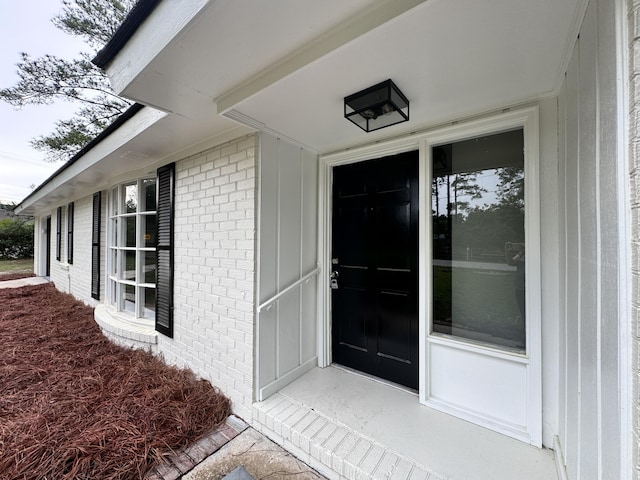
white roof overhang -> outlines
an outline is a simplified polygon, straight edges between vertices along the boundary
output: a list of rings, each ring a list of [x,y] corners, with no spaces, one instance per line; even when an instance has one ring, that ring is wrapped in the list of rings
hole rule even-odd
[[[223,115],[251,126],[281,134],[322,153],[353,146],[557,94],[588,0],[539,1],[521,0],[329,0],[272,0],[264,3],[253,0],[190,0],[179,3],[162,1],[106,68],[116,90],[130,99],[184,116],[209,121]],[[411,101],[411,121],[372,133],[365,133],[343,118],[343,97],[386,79],[391,78]]]
[[[389,0],[269,0],[182,0],[178,2],[160,1],[143,23],[136,28],[118,53],[109,60],[106,70],[117,93],[158,110],[145,108],[74,163],[62,168],[19,205],[18,213],[32,214],[104,188],[120,176],[154,168],[188,151],[255,130],[265,130],[285,137],[322,154],[420,130],[447,122],[557,94],[588,0],[539,1],[521,0]],[[367,134],[343,118],[343,97],[391,77],[410,100],[410,121]]]
[[[110,187],[114,182],[153,172],[158,166],[200,151],[206,148],[251,132],[247,127],[232,124],[221,118],[213,136],[207,127],[184,117],[172,115],[150,108],[143,108],[84,154],[80,155],[63,166],[18,205],[16,209],[17,214],[37,215],[43,212],[48,212],[60,205]]]

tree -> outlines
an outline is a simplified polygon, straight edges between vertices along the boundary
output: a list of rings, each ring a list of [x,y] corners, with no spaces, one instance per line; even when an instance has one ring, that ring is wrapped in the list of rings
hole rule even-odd
[[[0,259],[6,260],[11,259],[29,258],[33,256],[34,242],[33,238],[34,226],[33,222],[18,217],[13,219],[6,219],[0,220]]]
[[[18,108],[28,105],[39,105],[50,104],[61,100],[75,103],[80,107],[72,118],[58,121],[53,132],[33,139],[31,143],[34,148],[45,153],[45,159],[52,162],[69,159],[127,109],[132,103],[114,94],[103,71],[91,63],[91,59],[111,38],[135,3],[135,0],[63,0],[63,11],[51,21],[66,33],[84,38],[91,51],[80,53],[78,58],[67,60],[51,55],[33,58],[27,53],[21,53],[21,61],[17,64],[19,79],[14,86],[0,90],[0,99]]]

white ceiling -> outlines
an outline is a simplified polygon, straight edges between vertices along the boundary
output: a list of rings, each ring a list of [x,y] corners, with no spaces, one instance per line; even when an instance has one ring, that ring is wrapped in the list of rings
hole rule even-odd
[[[220,0],[208,2],[199,13],[123,90],[124,94],[140,102],[171,111],[219,129],[229,128],[228,121],[217,114],[230,110],[235,117],[249,117],[254,125],[262,125],[323,153],[365,143],[555,94],[578,30],[586,0],[326,0],[273,0],[265,3],[252,0]],[[372,133],[365,133],[343,118],[343,97],[391,77],[410,100],[410,121]],[[162,25],[161,14],[148,20]],[[133,61],[117,57],[114,63]],[[130,42],[143,41],[134,37]]]

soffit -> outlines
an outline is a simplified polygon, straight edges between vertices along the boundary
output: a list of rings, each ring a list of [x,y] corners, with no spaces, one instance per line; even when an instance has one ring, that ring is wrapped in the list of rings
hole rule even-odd
[[[417,1],[314,0],[257,2],[250,0],[219,0],[206,3],[186,26],[149,62],[130,70],[136,74],[123,83],[122,93],[137,101],[207,123],[222,113],[283,135],[322,153],[338,150],[555,94],[575,40],[587,0],[435,0]],[[411,101],[411,121],[372,133],[366,134],[343,118],[343,97],[391,77]],[[144,34],[133,38],[126,53],[117,56],[113,69],[121,71],[126,62],[135,62],[135,48],[144,48]],[[170,19],[170,3],[165,1],[164,9],[149,18],[147,28],[157,28]]]

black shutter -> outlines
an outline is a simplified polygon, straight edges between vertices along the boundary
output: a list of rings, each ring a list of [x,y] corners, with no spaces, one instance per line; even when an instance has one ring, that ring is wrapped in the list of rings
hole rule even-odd
[[[92,253],[91,276],[91,297],[97,300],[100,300],[100,238],[101,216],[101,192],[98,192],[93,195],[92,222],[92,236],[91,245]]]
[[[156,300],[155,327],[158,332],[173,338],[173,276],[174,258],[173,254],[174,190],[175,165],[173,163],[162,167],[157,170],[157,232],[156,259]]]
[[[74,216],[74,203],[72,202],[68,204],[67,211],[67,264],[73,264],[73,244]]]
[[[61,262],[61,242],[62,212],[62,207],[58,207],[56,215],[56,260]]]

